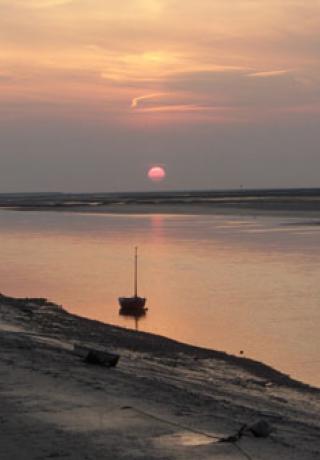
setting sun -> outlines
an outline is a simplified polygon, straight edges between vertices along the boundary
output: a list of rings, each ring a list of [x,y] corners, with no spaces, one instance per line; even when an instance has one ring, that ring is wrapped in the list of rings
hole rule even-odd
[[[166,175],[166,173],[163,167],[159,166],[154,166],[150,168],[148,172],[148,178],[153,181],[155,182],[159,182],[165,179]]]

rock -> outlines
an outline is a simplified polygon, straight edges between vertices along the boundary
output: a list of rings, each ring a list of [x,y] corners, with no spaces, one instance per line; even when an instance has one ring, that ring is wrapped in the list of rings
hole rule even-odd
[[[91,349],[87,354],[85,358],[85,362],[89,364],[93,364],[100,365],[107,367],[115,367],[117,364],[119,359],[119,355],[112,353],[108,353],[103,351]]]
[[[264,438],[268,437],[271,433],[273,431],[271,426],[267,421],[263,420],[260,420],[247,427],[247,431],[250,431],[255,437]]]

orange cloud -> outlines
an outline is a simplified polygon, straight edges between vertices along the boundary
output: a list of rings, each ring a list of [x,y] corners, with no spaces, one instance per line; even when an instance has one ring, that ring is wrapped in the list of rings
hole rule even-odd
[[[2,23],[0,41],[0,62],[1,74],[10,76],[10,80],[0,76],[0,85],[6,85],[6,94],[0,95],[0,102],[30,98],[35,102],[45,100],[55,105],[58,98],[72,112],[71,104],[76,100],[94,104],[103,112],[108,109],[111,113],[122,111],[125,121],[130,100],[132,109],[168,113],[185,111],[185,113],[208,112],[216,107],[247,107],[272,110],[272,107],[308,105],[311,100],[318,100],[318,77],[320,70],[318,51],[320,45],[317,19],[320,12],[318,1],[309,0],[307,5],[298,2],[269,0],[239,0],[230,7],[228,2],[210,0],[181,2],[174,0],[124,0],[118,2],[55,0],[1,0],[0,4]]]

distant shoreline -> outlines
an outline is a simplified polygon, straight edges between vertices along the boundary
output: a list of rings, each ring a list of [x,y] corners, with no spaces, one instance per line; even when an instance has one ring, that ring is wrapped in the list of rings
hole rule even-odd
[[[52,193],[44,194],[0,194],[0,209],[20,211],[59,211],[85,213],[108,214],[210,214],[265,215],[301,217],[301,216],[318,217],[320,210],[320,189],[284,189],[282,190],[254,190],[190,192],[167,192],[103,194],[56,194]]]

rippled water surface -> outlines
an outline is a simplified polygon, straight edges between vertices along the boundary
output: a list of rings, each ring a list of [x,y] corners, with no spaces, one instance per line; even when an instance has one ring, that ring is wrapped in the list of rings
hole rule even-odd
[[[148,311],[146,317],[139,321],[138,328],[194,344],[221,350],[261,360],[299,379],[320,386],[320,311],[320,228],[316,222],[286,218],[201,215],[138,215],[82,214],[67,212],[46,212],[0,211],[1,226],[0,237],[2,262],[0,266],[1,291],[7,295],[45,297],[62,304],[70,311],[107,322],[127,327],[136,327],[132,319],[119,316],[117,296],[132,294],[133,246],[139,245],[139,293],[147,297]]]

